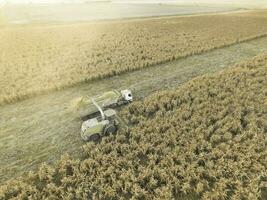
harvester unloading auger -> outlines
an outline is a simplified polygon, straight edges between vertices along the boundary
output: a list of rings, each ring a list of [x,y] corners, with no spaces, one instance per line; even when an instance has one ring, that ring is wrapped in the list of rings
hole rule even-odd
[[[79,108],[80,111],[78,111],[80,118],[84,119],[86,116],[87,118],[82,124],[81,132],[81,136],[84,141],[98,141],[101,137],[110,135],[116,133],[119,124],[123,125],[123,120],[119,117],[114,109],[112,109],[127,103],[132,102],[133,98],[130,90],[124,90],[120,92],[114,91],[108,92],[94,99],[87,97],[83,99],[83,104],[84,102],[83,108]]]

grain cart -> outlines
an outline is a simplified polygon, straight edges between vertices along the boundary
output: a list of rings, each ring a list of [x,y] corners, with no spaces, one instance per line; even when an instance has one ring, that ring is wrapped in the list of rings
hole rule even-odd
[[[108,108],[115,108],[133,101],[133,97],[131,91],[129,90],[124,90],[120,91],[114,90],[105,93],[102,95],[95,98],[94,100],[104,111]],[[96,114],[97,113],[99,113],[99,110],[92,101],[91,98],[87,97],[81,97],[75,104],[75,108],[76,112],[80,118],[84,120],[85,119]]]
[[[103,111],[101,107],[92,99],[91,101],[98,110],[100,114],[101,115],[87,120],[82,123],[81,134],[82,139],[85,141],[98,141],[101,137],[116,133],[118,127],[119,121],[116,115],[116,111],[112,109],[108,109]]]

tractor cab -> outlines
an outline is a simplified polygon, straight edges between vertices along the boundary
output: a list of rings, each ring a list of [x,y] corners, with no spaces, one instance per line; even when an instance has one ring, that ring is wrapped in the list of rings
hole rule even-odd
[[[122,96],[126,102],[132,102],[133,100],[132,92],[129,90],[122,90],[121,93]]]

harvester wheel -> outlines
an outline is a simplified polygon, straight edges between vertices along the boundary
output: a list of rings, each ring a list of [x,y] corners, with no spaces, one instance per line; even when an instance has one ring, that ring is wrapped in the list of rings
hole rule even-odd
[[[117,131],[117,127],[113,124],[108,124],[110,125],[107,125],[104,131],[104,134],[107,136],[111,134],[113,134]]]
[[[98,134],[95,134],[91,135],[88,139],[88,141],[92,141],[96,142],[100,140],[100,135]]]

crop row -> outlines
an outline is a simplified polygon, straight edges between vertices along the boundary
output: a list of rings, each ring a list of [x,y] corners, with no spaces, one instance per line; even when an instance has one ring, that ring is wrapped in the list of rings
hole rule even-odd
[[[210,15],[193,17],[172,17],[157,19],[134,20],[119,22],[79,24],[70,25],[46,26],[6,27],[1,29],[0,36],[0,104],[9,103],[51,90],[57,90],[83,82],[118,74],[128,71],[142,68],[154,65],[188,56],[227,46],[238,42],[245,41],[255,38],[266,36],[267,32],[267,15],[266,11],[255,11],[243,13]]]
[[[143,101],[136,102],[125,108],[121,113],[131,126],[128,132],[122,130],[115,136],[106,137],[99,144],[89,143],[83,147],[88,156],[86,159],[81,161],[65,156],[54,166],[43,164],[37,172],[32,172],[14,181],[9,182],[0,188],[0,199],[9,199],[14,197],[18,199],[150,199],[237,199],[266,199],[266,166],[267,160],[266,139],[267,129],[266,118],[267,106],[266,102],[267,68],[267,51],[266,54],[216,74],[203,76],[195,79],[174,90],[170,90],[154,94]]]

